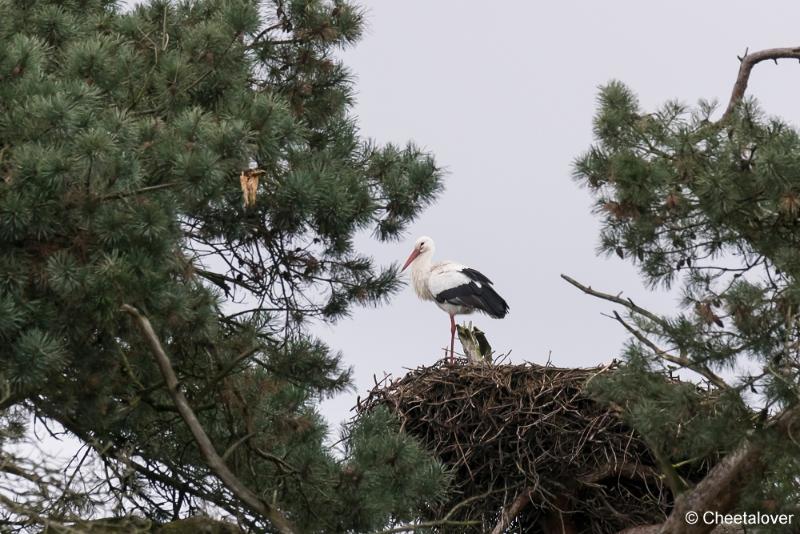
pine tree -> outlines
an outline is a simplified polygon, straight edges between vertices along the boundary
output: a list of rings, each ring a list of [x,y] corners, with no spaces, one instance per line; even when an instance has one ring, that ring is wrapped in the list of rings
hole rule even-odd
[[[225,516],[254,531],[367,531],[415,518],[419,508],[436,500],[448,482],[440,466],[415,442],[404,436],[388,413],[377,412],[346,429],[340,455],[327,444],[328,428],[316,408],[318,401],[350,387],[350,372],[340,356],[308,332],[309,320],[336,321],[356,306],[378,304],[399,288],[396,266],[380,267],[353,248],[354,233],[372,229],[377,240],[393,240],[441,191],[441,174],[432,157],[412,144],[380,146],[361,137],[352,114],[353,76],[337,57],[337,51],[358,41],[363,27],[363,10],[346,0],[154,0],[126,12],[110,0],[0,0],[0,377],[6,482],[32,481],[26,497],[0,495],[8,526],[54,529],[105,516],[144,518],[157,524],[201,513]],[[37,467],[8,447],[29,432],[30,413],[43,424],[57,423],[89,447],[100,466],[92,470]],[[75,483],[73,471],[98,486]]]
[[[634,262],[647,285],[681,289],[682,308],[670,317],[653,313],[616,294],[600,292],[568,278],[569,282],[590,294],[622,306],[625,316],[615,312],[615,319],[633,336],[624,351],[626,369],[601,385],[596,393],[623,406],[627,417],[661,457],[664,473],[679,496],[673,513],[658,532],[709,532],[710,525],[687,526],[682,516],[688,511],[796,513],[800,495],[800,449],[792,430],[800,415],[800,220],[800,136],[796,127],[762,112],[754,99],[743,98],[752,68],[761,61],[800,57],[798,49],[772,49],[745,56],[728,106],[719,119],[714,104],[702,101],[694,107],[671,101],[653,112],[642,111],[631,89],[616,81],[602,88],[594,128],[596,143],[575,162],[575,177],[596,197],[596,211],[603,218],[600,251]],[[702,393],[694,387],[666,388],[661,376],[677,368],[691,369],[708,384],[711,393]],[[690,488],[677,476],[673,467],[723,458],[704,481]]]

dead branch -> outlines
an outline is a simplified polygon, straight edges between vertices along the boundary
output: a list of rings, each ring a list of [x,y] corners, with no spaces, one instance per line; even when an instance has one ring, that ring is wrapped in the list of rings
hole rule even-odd
[[[529,504],[531,497],[532,490],[527,488],[526,488],[516,497],[509,507],[505,508],[501,513],[500,519],[490,534],[502,534],[524,507]]]
[[[618,296],[605,293],[594,290],[589,286],[585,286],[575,280],[567,275],[561,274],[561,278],[585,293],[598,298],[619,304],[638,314],[647,318],[665,328],[668,326],[667,322],[662,318],[643,308],[633,303],[632,299],[624,299]]]
[[[705,365],[695,363],[685,357],[671,354],[659,348],[641,332],[623,320],[618,313],[614,311],[614,318],[635,337],[641,342],[646,345],[659,357],[667,361],[696,372],[721,389],[729,389],[728,384]],[[590,286],[586,286],[566,275],[562,274],[561,278],[582,291],[589,295],[621,305],[634,313],[641,315],[654,322],[663,328],[667,328],[668,324],[664,319],[635,304],[632,300],[594,290]]]
[[[139,189],[127,191],[120,191],[104,195],[99,198],[103,201],[110,200],[114,200],[126,198],[132,196],[136,196],[148,193],[153,191],[157,191],[174,187],[178,184],[175,183],[164,183],[151,186],[143,187]]]
[[[641,332],[622,319],[620,315],[615,310],[614,318],[630,333],[654,352],[656,356],[682,367],[690,369],[696,372],[721,389],[728,389],[729,385],[720,377],[705,365],[701,364],[697,364],[682,356],[674,355],[658,347]]]
[[[764,61],[773,60],[777,63],[777,59],[796,59],[800,60],[800,47],[790,47],[786,48],[779,48],[767,49],[752,53],[746,53],[740,60],[740,66],[728,105],[720,121],[721,122],[726,121],[743,97],[746,91],[752,69],[757,64]]]
[[[292,534],[296,531],[287,518],[276,508],[265,502],[240,481],[238,477],[231,471],[217,452],[179,387],[178,379],[164,350],[149,320],[134,307],[123,303],[121,310],[131,315],[135,320],[146,340],[151,350],[175,404],[194,437],[203,456],[211,469],[231,492],[255,512],[269,519],[278,531],[284,534]]]

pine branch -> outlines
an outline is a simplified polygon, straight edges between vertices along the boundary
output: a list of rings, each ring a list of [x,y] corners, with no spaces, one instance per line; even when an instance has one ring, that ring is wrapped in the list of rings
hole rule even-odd
[[[644,440],[653,456],[656,463],[674,497],[676,497],[684,492],[688,487],[686,481],[680,476],[675,467],[663,453],[657,443],[653,443],[651,439],[643,436]]]
[[[298,471],[296,468],[278,456],[267,452],[256,446],[249,444],[250,448],[260,457],[273,463],[278,467],[284,472],[297,473]]]
[[[695,363],[685,357],[671,354],[659,348],[641,332],[623,320],[619,314],[614,311],[614,318],[635,337],[650,348],[656,355],[665,360],[696,372],[707,379],[721,389],[728,389],[729,385],[705,365]],[[632,300],[597,291],[580,283],[566,275],[562,274],[562,278],[588,295],[619,304],[634,312],[651,320],[665,329],[669,326],[665,320],[649,311],[634,304]]]
[[[695,524],[688,524],[685,517],[688,512],[702,513],[708,511],[724,514],[730,511],[738,500],[740,491],[747,479],[762,471],[762,449],[748,440],[714,466],[705,478],[692,489],[680,495],[676,500],[674,508],[664,523],[653,525],[641,525],[625,529],[617,534],[707,534],[713,531],[717,525],[699,521]]]
[[[100,200],[116,200],[132,196],[136,196],[154,191],[175,187],[178,183],[164,183],[129,191],[121,191],[105,195],[100,197]]]
[[[178,379],[164,350],[148,318],[140,313],[138,309],[128,304],[123,304],[121,310],[131,315],[135,320],[139,328],[146,339],[165,381],[169,392],[182,417],[192,433],[203,456],[211,469],[228,488],[252,510],[269,519],[282,534],[293,534],[296,530],[285,516],[276,508],[262,500],[236,477],[216,451],[208,436],[190,406],[184,394],[179,388]]]
[[[740,66],[728,105],[719,122],[725,122],[743,97],[746,91],[752,69],[757,64],[764,61],[771,60],[777,62],[778,59],[796,59],[800,60],[800,47],[789,47],[785,48],[779,48],[767,49],[749,54],[746,52],[744,56],[740,58]]]
[[[614,318],[630,333],[654,352],[656,356],[682,367],[687,368],[701,375],[721,389],[728,389],[730,386],[720,377],[705,365],[701,364],[697,364],[685,357],[674,355],[658,347],[641,332],[622,319],[618,313],[614,311]]]
[[[169,487],[177,489],[199,499],[210,502],[234,516],[240,517],[249,524],[253,522],[242,515],[242,510],[240,505],[227,498],[227,494],[217,491],[207,491],[203,489],[202,484],[192,484],[187,481],[186,473],[177,471],[175,466],[160,465],[159,467],[169,469],[174,475],[168,475],[128,458],[124,465],[131,468],[148,481],[154,481]],[[118,455],[121,451],[121,447],[111,442],[100,441],[75,421],[62,413],[53,414],[41,401],[34,401],[35,408],[50,417],[57,422],[78,439],[92,448],[107,467],[113,467],[113,462],[118,461]]]
[[[37,485],[43,497],[48,497],[50,493],[48,487],[48,481],[46,477],[38,474],[34,471],[30,471],[18,465],[13,457],[3,455],[5,456],[0,456],[0,471],[12,475],[25,479]]]
[[[211,388],[213,387],[219,382],[228,376],[238,365],[261,349],[261,346],[255,346],[239,354],[232,360],[220,371],[213,377],[201,391],[199,398],[206,398],[206,395],[210,394]]]
[[[0,391],[0,411],[6,410],[12,406],[19,404],[26,400],[26,395],[22,394],[12,394],[8,392],[4,392]],[[0,389],[2,389],[1,385]]]
[[[272,31],[279,28],[286,26],[286,21],[281,20],[277,23],[272,25],[265,28],[258,34],[254,38],[250,46],[251,48],[255,46],[260,44],[261,39],[268,35]]]
[[[79,531],[49,517],[39,513],[36,508],[6,497],[0,492],[0,504],[6,510],[14,514],[26,517],[25,526],[30,526],[31,524],[44,526],[46,530],[54,530],[70,534],[77,534]]]

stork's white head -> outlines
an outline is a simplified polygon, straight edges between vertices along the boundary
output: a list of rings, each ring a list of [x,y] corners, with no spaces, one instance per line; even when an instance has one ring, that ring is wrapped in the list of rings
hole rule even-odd
[[[425,236],[421,236],[416,242],[412,251],[400,272],[402,272],[419,257],[422,256],[429,259],[435,251],[435,244],[432,238]]]

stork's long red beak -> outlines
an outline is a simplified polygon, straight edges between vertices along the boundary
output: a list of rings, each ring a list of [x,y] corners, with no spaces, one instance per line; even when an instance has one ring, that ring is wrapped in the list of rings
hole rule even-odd
[[[402,273],[417,257],[420,253],[418,249],[415,248],[409,256],[401,270]]]

